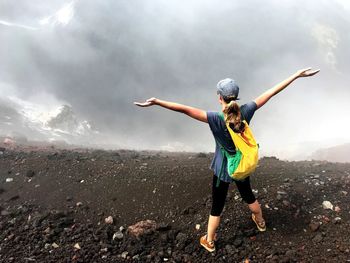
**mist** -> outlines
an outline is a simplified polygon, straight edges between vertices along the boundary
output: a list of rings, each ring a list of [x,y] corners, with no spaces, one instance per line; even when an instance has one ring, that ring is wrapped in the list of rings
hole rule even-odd
[[[91,147],[164,150],[177,151],[214,151],[215,143],[208,125],[191,119],[186,116],[157,107],[140,108],[133,105],[133,101],[142,101],[151,97],[182,103],[210,111],[220,109],[216,92],[216,82],[227,77],[233,78],[239,83],[241,103],[248,102],[299,69],[307,67],[320,68],[321,72],[314,77],[298,80],[256,112],[251,122],[255,136],[261,147],[262,155],[273,155],[287,159],[303,159],[319,148],[333,146],[349,142],[349,123],[346,118],[350,114],[348,85],[350,78],[347,72],[350,61],[350,34],[350,4],[344,0],[332,1],[219,1],[167,1],[163,0],[147,1],[52,1],[43,3],[38,1],[5,1],[0,4],[0,136],[21,136],[30,140],[59,141]]]

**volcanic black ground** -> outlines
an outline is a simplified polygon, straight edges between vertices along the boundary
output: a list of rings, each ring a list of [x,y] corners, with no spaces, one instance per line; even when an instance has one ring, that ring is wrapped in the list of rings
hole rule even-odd
[[[257,231],[246,206],[241,200],[234,184],[231,186],[218,235],[216,253],[209,253],[199,245],[199,237],[205,233],[211,202],[211,191],[212,171],[208,169],[213,154],[195,153],[141,152],[121,150],[117,151],[39,149],[31,150],[18,148],[13,150],[3,148],[0,153],[0,262],[245,262],[350,262],[350,164],[333,163],[312,161],[296,162],[281,161],[275,158],[262,158],[256,171],[251,177],[252,187],[262,205],[268,231],[261,233]],[[137,238],[127,231],[128,226],[147,219],[157,222],[156,228]],[[329,201],[334,209],[323,209],[323,201]],[[112,215],[113,224],[107,224],[104,219]]]

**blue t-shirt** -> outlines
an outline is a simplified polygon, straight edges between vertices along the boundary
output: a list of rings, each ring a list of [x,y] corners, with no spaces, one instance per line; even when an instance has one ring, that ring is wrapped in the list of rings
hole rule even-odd
[[[227,151],[231,154],[235,154],[235,146],[223,120],[219,116],[219,112],[207,111],[207,120],[213,135],[216,141],[216,147],[214,157],[211,164],[210,168],[213,170],[215,175],[218,176],[220,172],[222,165],[224,166],[220,179],[225,182],[232,182],[233,180],[229,175],[227,169],[227,161],[226,157],[223,158],[220,148],[217,142],[218,141],[224,148]],[[252,101],[240,106],[242,120],[246,120],[248,125],[254,114],[257,109],[257,104],[253,101]]]

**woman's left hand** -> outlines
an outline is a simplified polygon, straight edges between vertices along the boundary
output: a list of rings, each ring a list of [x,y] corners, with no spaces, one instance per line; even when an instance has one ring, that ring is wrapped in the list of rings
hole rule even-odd
[[[299,77],[307,77],[312,76],[316,74],[320,71],[320,69],[314,70],[310,70],[313,68],[306,68],[304,69],[298,70],[296,74],[298,78]]]
[[[142,107],[148,107],[154,105],[158,104],[157,103],[157,99],[153,97],[149,99],[148,99],[144,102],[142,103],[138,102],[134,102],[135,105]]]

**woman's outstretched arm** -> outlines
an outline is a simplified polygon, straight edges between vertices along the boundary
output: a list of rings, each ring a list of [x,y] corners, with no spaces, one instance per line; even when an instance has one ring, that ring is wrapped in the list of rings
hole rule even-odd
[[[208,123],[206,111],[192,107],[177,103],[167,101],[158,99],[156,98],[151,98],[142,103],[138,102],[134,102],[135,105],[142,107],[148,107],[154,105],[158,105],[165,108],[175,111],[183,113],[197,120]]]
[[[294,74],[289,77],[276,85],[262,94],[254,100],[257,105],[258,109],[264,105],[270,98],[277,94],[284,89],[295,80],[301,77],[307,77],[312,76],[319,72],[321,70],[317,70],[311,71],[311,68],[306,68],[308,69],[303,69],[298,71]]]

